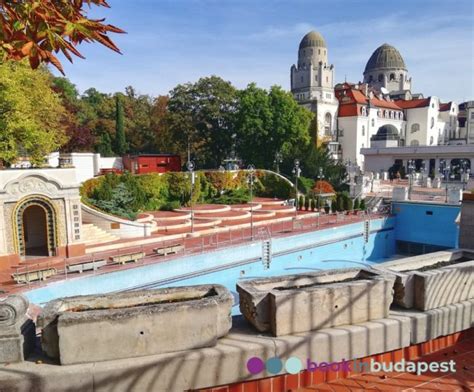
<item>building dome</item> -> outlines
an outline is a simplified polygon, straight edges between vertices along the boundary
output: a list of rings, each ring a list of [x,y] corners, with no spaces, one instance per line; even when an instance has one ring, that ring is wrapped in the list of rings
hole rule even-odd
[[[375,70],[388,69],[401,69],[406,70],[405,63],[401,55],[398,50],[394,47],[387,44],[383,44],[375,50],[369,59],[365,68],[364,73],[370,72]]]
[[[398,131],[396,127],[390,124],[386,124],[386,125],[381,126],[378,130],[376,134],[371,137],[371,140],[379,141],[384,140],[399,140],[400,136]]]
[[[304,36],[300,43],[299,48],[300,49],[302,49],[310,47],[322,47],[326,48],[326,44],[324,39],[320,33],[313,31],[311,31]]]

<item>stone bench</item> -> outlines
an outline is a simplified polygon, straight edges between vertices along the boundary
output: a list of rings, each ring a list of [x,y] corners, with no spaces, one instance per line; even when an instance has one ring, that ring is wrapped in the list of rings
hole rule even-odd
[[[102,267],[106,265],[107,263],[105,259],[99,259],[101,260],[96,260],[79,263],[67,265],[67,271],[70,272],[76,272],[81,273],[84,271],[93,270],[95,271]]]
[[[91,295],[71,297],[54,300],[46,304],[38,319],[38,324],[42,329],[42,348],[49,357],[60,360],[63,365],[134,357],[214,346],[219,338],[227,334],[232,325],[231,314],[234,296],[222,285],[202,285],[198,286],[181,287],[125,292],[102,295]]]
[[[249,280],[237,283],[237,288],[240,298],[240,309],[245,318],[258,330],[262,332],[270,331],[274,336],[278,336],[314,330],[348,324],[355,324],[379,318],[387,317],[393,298],[393,284],[395,279],[394,275],[379,273],[363,269],[341,269],[314,273],[283,276],[268,278]]]
[[[56,268],[48,268],[44,269],[40,269],[31,271],[14,273],[11,275],[13,280],[14,279],[16,283],[28,283],[32,281],[45,280],[48,278],[57,274]]]
[[[114,264],[122,264],[122,265],[128,262],[135,262],[135,263],[139,260],[145,257],[145,253],[143,252],[133,252],[135,253],[131,253],[117,256],[111,256],[110,259],[113,265]]]
[[[156,248],[153,249],[153,252],[161,256],[165,256],[168,254],[175,254],[184,251],[184,246],[181,244],[177,244],[173,245],[164,247]]]

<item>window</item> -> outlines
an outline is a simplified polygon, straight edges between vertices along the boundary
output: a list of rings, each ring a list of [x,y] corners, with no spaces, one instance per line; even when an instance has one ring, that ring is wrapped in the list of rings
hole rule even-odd
[[[361,114],[362,116],[366,116],[367,115],[366,110],[366,108],[365,107],[361,107]]]
[[[390,81],[394,81],[395,79],[395,74],[393,73],[391,73],[389,79]]]
[[[381,82],[383,81],[384,77],[384,75],[383,74],[379,74],[378,77],[378,81]]]
[[[339,129],[338,131],[338,135],[339,137],[343,137],[344,135],[344,129]]]
[[[328,83],[329,82],[329,78],[327,76],[326,78],[326,82]]]
[[[331,129],[332,117],[330,113],[326,113],[325,116],[324,124],[325,134],[326,136],[330,136],[331,134]]]
[[[364,148],[365,146],[363,142],[361,147]]]
[[[371,74],[369,77],[369,83],[373,81],[373,77]]]
[[[326,55],[326,50],[324,50],[324,55]]]
[[[434,120],[435,122],[434,117],[432,117],[431,120],[431,124],[430,128],[433,128],[434,126]]]
[[[403,74],[400,74],[400,80],[404,81],[402,80],[404,80]]]
[[[365,136],[365,127],[363,124],[362,129],[362,136]]]
[[[375,121],[373,118],[371,121],[371,126],[374,127],[375,125]]]
[[[413,125],[412,123],[411,129],[411,133],[414,133],[420,130],[420,125],[418,123],[414,123]]]
[[[434,141],[434,137],[432,135],[430,138],[430,145],[432,145]]]
[[[303,75],[302,77],[301,75],[301,81],[303,84],[304,79]]]
[[[419,146],[419,141],[415,139],[416,140],[413,140],[411,141],[410,146]]]
[[[315,80],[317,83],[318,79],[318,76],[316,74],[315,76]]]
[[[471,112],[470,115],[470,120],[474,120],[474,112]]]
[[[387,118],[388,118],[388,112],[386,109],[384,112],[384,117]]]

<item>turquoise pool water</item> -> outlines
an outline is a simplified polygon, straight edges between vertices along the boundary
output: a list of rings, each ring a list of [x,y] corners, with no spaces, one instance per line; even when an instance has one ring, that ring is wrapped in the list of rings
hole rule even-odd
[[[227,248],[196,255],[192,255],[168,261],[105,274],[78,277],[55,283],[25,293],[32,303],[41,304],[59,297],[174,286],[216,283],[222,284],[235,293],[235,283],[242,279],[300,273],[330,269],[369,265],[383,261],[395,254],[395,222],[393,218],[371,220],[370,225],[370,234],[366,242],[364,235],[364,226],[362,222],[308,233],[272,239],[272,249],[273,257],[268,269],[262,264],[262,242],[257,242]],[[238,313],[238,307],[234,306],[234,313]]]

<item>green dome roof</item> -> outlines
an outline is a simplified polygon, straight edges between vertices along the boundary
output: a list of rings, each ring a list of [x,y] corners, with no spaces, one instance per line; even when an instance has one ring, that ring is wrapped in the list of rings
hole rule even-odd
[[[389,69],[393,68],[402,69],[406,69],[404,61],[401,55],[398,50],[394,47],[388,44],[384,44],[376,49],[371,56],[366,65],[364,73],[380,69]]]
[[[304,36],[300,43],[299,48],[300,49],[301,49],[309,47],[326,47],[326,44],[324,39],[320,33],[313,31],[311,31]]]

